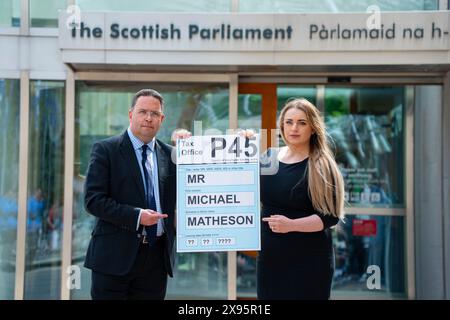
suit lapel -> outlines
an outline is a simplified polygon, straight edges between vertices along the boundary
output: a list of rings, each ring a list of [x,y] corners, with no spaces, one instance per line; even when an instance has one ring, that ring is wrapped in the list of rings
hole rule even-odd
[[[164,191],[165,177],[168,175],[169,167],[168,168],[169,162],[169,160],[167,156],[162,150],[159,144],[158,140],[157,139],[155,145],[156,149],[156,153],[158,168],[159,187],[160,203],[163,207]]]
[[[166,154],[162,149],[159,144],[159,140],[155,140],[155,146],[158,168],[158,178],[159,194],[161,209],[162,213],[165,213],[164,192],[165,188],[166,178],[169,172],[169,160]],[[166,224],[168,219],[163,219],[164,223],[164,229],[167,230]]]
[[[122,137],[122,140],[120,144],[120,152],[123,158],[125,163],[124,168],[127,168],[131,173],[138,189],[140,194],[141,194],[143,203],[146,203],[145,198],[145,191],[142,178],[141,173],[133,146],[126,130]]]

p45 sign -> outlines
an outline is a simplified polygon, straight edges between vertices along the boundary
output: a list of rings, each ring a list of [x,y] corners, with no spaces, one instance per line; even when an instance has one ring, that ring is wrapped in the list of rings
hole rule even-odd
[[[197,136],[177,141],[177,252],[227,251],[242,250],[260,250],[259,150],[259,136],[256,135],[250,139],[235,135],[220,135],[216,136]]]

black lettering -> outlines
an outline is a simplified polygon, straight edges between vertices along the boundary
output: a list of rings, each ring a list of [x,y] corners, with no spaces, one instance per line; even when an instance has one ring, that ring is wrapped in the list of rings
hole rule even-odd
[[[364,38],[367,39],[368,34],[367,29],[354,29],[353,32],[353,37],[354,39],[359,38],[360,40],[362,36],[364,33]],[[357,35],[358,33],[358,37]]]
[[[188,217],[187,221],[187,225],[190,226],[196,225],[196,217]]]
[[[130,30],[130,36],[135,39],[138,39],[140,37],[140,33],[139,29],[135,28],[134,28]]]
[[[161,39],[168,39],[169,37],[169,30],[167,28],[163,28],[161,31]]]
[[[374,29],[370,30],[369,34],[371,39],[375,39],[379,38],[379,30],[377,29]]]
[[[123,38],[127,39],[128,37],[128,28],[124,28],[121,30],[121,34],[122,38]]]
[[[204,174],[192,174],[194,175],[188,174],[187,181],[188,179],[188,184],[191,183],[205,183],[205,178]]]
[[[189,39],[191,39],[195,36],[193,35],[197,35],[199,31],[199,27],[196,25],[191,25],[193,24],[189,25]]]
[[[414,37],[417,39],[422,39],[424,35],[424,29],[422,28],[416,28],[414,31]]]
[[[313,34],[318,32],[319,29],[317,25],[313,24],[311,24],[310,27],[310,34],[309,38],[311,39],[313,38]]]
[[[208,29],[201,29],[200,34],[201,39],[210,39],[211,37],[210,30]]]
[[[110,30],[111,28],[111,32],[110,37],[114,39],[118,38],[120,34],[119,29],[119,24],[115,23],[113,25],[112,23]]]
[[[223,138],[218,138],[212,137],[211,140],[211,156],[213,159],[216,155],[216,150],[224,150],[226,145],[226,140]],[[217,143],[221,142],[221,146],[218,146]]]
[[[319,31],[319,35],[320,39],[327,39],[328,37],[328,30],[324,27],[326,26],[322,25],[322,28],[320,32]]]
[[[154,28],[153,26],[149,26],[148,30],[149,32],[149,39],[153,39],[154,37]]]
[[[216,28],[214,29],[213,30],[212,39],[216,39],[217,38],[217,34],[220,34],[220,29]]]
[[[239,28],[234,30],[233,31],[233,38],[236,39],[242,39],[243,37],[243,30]]]
[[[273,33],[271,29],[264,29],[263,33],[263,37],[266,39],[272,39],[272,37]]]
[[[438,34],[437,36],[436,34],[436,37],[441,38],[441,29],[435,26],[435,22],[433,22],[432,25],[432,39],[436,38],[435,37],[435,31],[437,35]]]
[[[101,38],[102,36],[102,29],[98,27],[94,28],[92,33],[94,38]]]
[[[250,38],[251,36],[251,39],[255,39],[256,36],[256,39],[261,39],[261,30],[259,29],[246,29],[246,39]]]
[[[405,28],[403,31],[403,38],[408,38],[406,37],[412,38],[413,33],[411,28]]]
[[[197,196],[188,196],[188,205],[193,205],[197,204]]]
[[[280,39],[278,38],[285,39],[285,30],[283,29],[275,29],[275,39]]]
[[[85,31],[87,35],[87,38],[90,38],[91,29],[89,27],[85,26],[83,22],[82,21],[80,28],[80,38],[83,38],[84,36]]]
[[[228,153],[235,153],[237,158],[238,157],[239,157],[242,151],[240,148],[240,144],[239,143],[240,141],[238,136],[233,142],[229,149],[228,148]]]
[[[392,28],[388,29],[387,28],[386,34],[386,38],[389,39],[394,39],[395,37],[395,23],[393,23]]]
[[[176,28],[175,28],[174,24],[172,24],[170,25],[171,35],[171,39],[174,39],[175,38],[175,34],[177,34],[177,39],[180,39],[181,37],[181,33],[180,29]]]
[[[142,39],[146,39],[147,32],[148,30],[146,26],[142,26],[141,30],[142,38]]]
[[[288,26],[286,30],[287,31],[287,35],[288,39],[291,39],[291,37],[293,29],[291,26]]]
[[[330,33],[330,39],[333,39],[334,37],[334,33],[337,33],[337,30],[336,29],[332,29]]]

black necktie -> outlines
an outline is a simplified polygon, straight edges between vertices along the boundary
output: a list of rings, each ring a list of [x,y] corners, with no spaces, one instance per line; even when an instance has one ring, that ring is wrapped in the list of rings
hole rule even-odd
[[[146,193],[146,200],[147,208],[152,210],[157,211],[155,199],[153,189],[153,183],[151,178],[151,174],[147,171],[146,163],[147,159],[147,149],[148,147],[145,143],[142,147],[142,162],[141,162],[144,174],[145,185]],[[147,235],[148,240],[150,245],[154,244],[156,240],[157,232],[157,224],[155,224],[150,226],[146,226],[145,228]]]

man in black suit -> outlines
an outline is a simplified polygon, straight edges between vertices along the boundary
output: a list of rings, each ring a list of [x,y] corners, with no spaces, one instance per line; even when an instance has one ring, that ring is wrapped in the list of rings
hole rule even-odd
[[[172,147],[156,139],[155,137],[164,119],[163,109],[164,105],[162,96],[156,91],[151,89],[143,89],[135,94],[129,112],[130,127],[122,134],[97,142],[93,146],[85,186],[85,206],[88,212],[97,217],[96,223],[88,249],[84,266],[92,270],[92,278],[91,295],[93,299],[164,299],[167,285],[167,275],[173,277],[173,250],[175,230],[176,166],[171,160]]]

